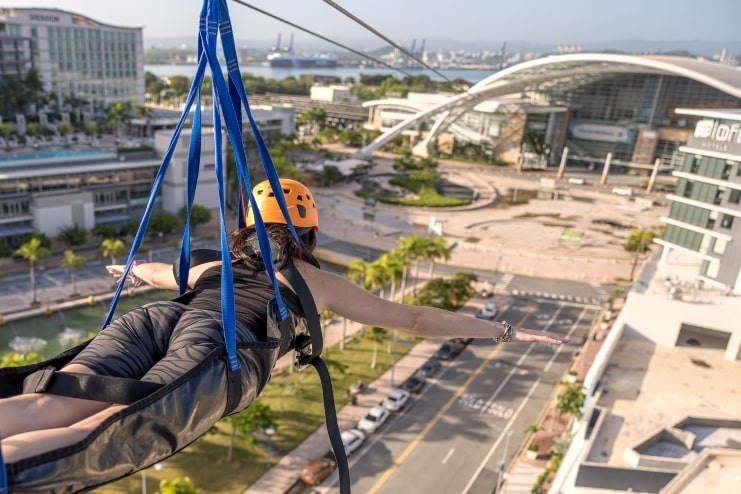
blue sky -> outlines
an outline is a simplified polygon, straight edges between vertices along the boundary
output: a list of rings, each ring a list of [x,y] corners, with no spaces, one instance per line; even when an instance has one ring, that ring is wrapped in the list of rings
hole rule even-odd
[[[463,42],[482,42],[497,47],[504,41],[522,41],[551,44],[577,44],[632,39],[655,41],[698,40],[707,41],[741,41],[738,25],[741,20],[741,0],[623,0],[619,2],[592,0],[513,0],[504,2],[493,0],[339,0],[337,3],[395,41],[408,44],[412,40],[443,38]],[[52,7],[80,13],[109,24],[144,27],[144,39],[177,36],[195,36],[202,0],[7,0],[2,3],[10,7]],[[344,42],[375,39],[373,35],[320,0],[245,0],[246,2],[331,38]],[[282,32],[285,39],[295,30],[230,0],[228,3],[237,39],[258,41],[273,40]],[[297,41],[311,38],[306,34],[295,32]],[[370,46],[352,46],[358,49],[370,49]],[[371,47],[377,47],[384,44],[379,40]]]

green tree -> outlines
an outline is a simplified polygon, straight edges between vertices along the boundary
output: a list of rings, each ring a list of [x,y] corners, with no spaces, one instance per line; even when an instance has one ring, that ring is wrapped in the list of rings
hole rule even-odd
[[[630,277],[630,281],[633,281],[636,268],[637,267],[640,255],[650,250],[655,238],[663,235],[663,227],[652,229],[640,229],[634,228],[626,238],[624,245],[626,251],[635,253],[631,269]]]
[[[17,353],[10,353],[3,355],[2,359],[0,363],[0,367],[17,367],[41,362],[44,360],[42,356],[36,352],[32,352],[27,354]]]
[[[202,491],[196,488],[189,477],[185,476],[186,477],[180,477],[170,480],[163,480],[160,482],[158,494],[200,494]]]
[[[372,359],[370,364],[370,368],[375,369],[377,364],[378,347],[379,343],[382,343],[387,337],[388,331],[382,328],[378,327],[372,327],[369,331],[365,333],[365,337],[373,341],[374,346],[373,349]]]
[[[85,123],[84,131],[88,136],[92,136],[97,135],[100,133],[100,127],[98,123],[94,122],[90,122],[86,124]]]
[[[233,454],[233,446],[236,439],[237,435],[241,435],[249,444],[254,444],[255,440],[253,433],[259,430],[264,430],[270,428],[275,428],[276,423],[273,411],[270,407],[259,400],[255,400],[248,408],[241,412],[228,417],[227,420],[231,426],[231,432],[226,461],[231,461]]]
[[[396,298],[397,287],[398,283],[402,281],[404,273],[404,264],[402,258],[395,249],[392,251],[382,254],[376,262],[386,271],[388,281],[392,283],[391,290],[390,299],[393,300]]]
[[[297,126],[306,126],[310,127],[309,134],[311,135],[315,135],[323,128],[326,123],[327,117],[326,111],[321,107],[314,107],[299,113],[296,119]]]
[[[338,138],[341,143],[347,146],[354,147],[360,147],[363,141],[363,135],[360,131],[353,129],[345,129],[338,134]]]
[[[85,243],[87,236],[87,231],[79,225],[76,224],[68,226],[60,228],[57,237],[60,240],[66,245],[70,247],[83,245]]]
[[[585,396],[581,385],[577,384],[570,384],[557,396],[556,409],[558,416],[568,415],[574,418],[578,418],[581,414],[584,403]]]
[[[100,239],[114,239],[118,237],[118,230],[114,226],[107,224],[100,223],[102,224],[97,224],[91,229],[91,233]]]
[[[183,224],[175,215],[168,213],[157,213],[151,217],[149,224],[149,229],[154,233],[159,234],[171,234]]]
[[[117,258],[125,253],[126,248],[122,240],[118,239],[106,238],[101,243],[100,249],[100,253],[102,257],[111,259],[111,264],[117,264]]]
[[[132,103],[127,101],[125,102],[117,101],[119,102],[112,102],[106,110],[106,122],[109,128],[116,134],[118,138],[121,138],[121,133],[123,125],[127,125],[131,122],[132,114]]]
[[[212,216],[211,211],[207,208],[203,206],[197,204],[193,204],[191,211],[191,225],[196,226],[206,224],[211,221]],[[187,217],[187,208],[184,206],[179,210],[178,215],[179,217],[184,223]]]
[[[6,146],[6,149],[10,149],[9,137],[15,132],[13,125],[7,122],[2,122],[0,125],[0,134],[5,142]]]
[[[64,123],[59,123],[58,130],[59,134],[64,138],[66,143],[66,136],[72,132],[73,128],[71,124],[62,122]]]
[[[356,259],[349,263],[345,275],[345,277],[349,280],[365,289],[369,289],[369,283],[366,281],[369,273],[369,265],[362,260]]]
[[[414,301],[416,305],[432,306],[447,310],[454,311],[459,309],[475,294],[475,290],[471,285],[477,278],[473,273],[456,273],[451,279],[435,278],[428,281],[415,296]]]
[[[143,119],[146,124],[140,128],[140,137],[147,137],[151,135],[151,128],[154,117],[154,110],[146,106],[142,105],[137,105],[135,109],[137,117]]]
[[[70,271],[73,285],[72,296],[78,295],[76,281],[77,283],[76,272],[82,268],[86,265],[86,258],[83,256],[75,255],[72,250],[66,250],[64,253],[64,257],[59,264]]]
[[[16,254],[29,261],[31,287],[33,292],[32,305],[37,305],[39,302],[37,298],[37,290],[35,274],[35,264],[44,260],[48,257],[50,252],[48,248],[43,246],[42,241],[37,237],[33,237],[22,245],[16,250]]]
[[[28,136],[35,137],[40,136],[44,134],[44,128],[40,123],[36,122],[29,122],[26,126],[26,132]]]

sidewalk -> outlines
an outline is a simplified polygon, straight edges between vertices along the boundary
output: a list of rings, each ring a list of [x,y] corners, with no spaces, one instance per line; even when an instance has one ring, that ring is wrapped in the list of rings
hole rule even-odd
[[[322,456],[331,448],[326,426],[322,426],[296,448],[287,454],[272,468],[256,482],[245,490],[243,494],[282,494],[289,490],[298,480],[302,468],[312,460]],[[356,426],[357,422],[361,419],[370,407],[380,404],[390,391],[396,387],[391,385],[391,368],[370,385],[365,392],[357,396],[357,401],[355,405],[347,405],[338,411],[337,416],[340,429],[344,430]],[[397,362],[394,368],[394,381],[397,386],[410,376],[428,359],[432,356],[439,347],[442,340],[425,340],[414,347],[410,352]],[[336,343],[328,339],[327,345]]]

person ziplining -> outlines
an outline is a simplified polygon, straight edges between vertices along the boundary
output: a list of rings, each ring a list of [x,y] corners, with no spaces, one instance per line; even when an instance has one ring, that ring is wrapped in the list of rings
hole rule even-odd
[[[340,471],[341,492],[349,492],[349,472],[339,436],[328,373],[320,357],[322,345],[318,314],[325,309],[362,324],[403,331],[421,337],[464,337],[493,339],[500,342],[542,342],[559,345],[568,341],[560,336],[471,317],[434,308],[400,304],[379,298],[341,277],[322,270],[313,255],[320,220],[314,194],[301,182],[278,177],[265,145],[252,118],[240,77],[225,0],[204,0],[199,31],[199,66],[182,116],[160,170],[126,264],[108,266],[108,271],[120,281],[103,329],[95,338],[38,365],[0,369],[0,460],[0,492],[79,492],[112,482],[170,457],[197,439],[222,418],[245,409],[259,396],[280,356],[295,350],[297,367],[314,364],[322,380],[327,426]],[[188,213],[179,259],[170,264],[134,260],[172,153],[188,113],[195,103],[190,144],[187,208]],[[221,251],[190,250],[189,218],[198,177],[200,150],[200,87],[207,64],[211,70],[213,82],[216,165],[220,203]],[[246,207],[240,210],[240,227],[232,233],[226,232],[221,133],[222,118],[234,151],[241,196]],[[179,298],[146,304],[113,320],[114,308],[126,281],[181,291]],[[242,106],[253,132],[267,180],[251,188],[241,139]],[[222,76],[215,53],[219,34],[228,68],[228,81]]]

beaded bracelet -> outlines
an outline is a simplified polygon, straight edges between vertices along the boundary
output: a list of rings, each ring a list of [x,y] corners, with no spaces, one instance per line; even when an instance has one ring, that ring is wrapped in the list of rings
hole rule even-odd
[[[133,260],[129,272],[128,278],[134,287],[140,286],[144,281],[144,280],[137,276],[134,272],[134,267],[141,264],[147,263],[147,260]]]
[[[515,335],[515,330],[513,326],[509,324],[505,321],[502,321],[502,323],[505,327],[505,329],[501,335],[495,338],[495,342],[504,342],[504,343],[512,341]]]

